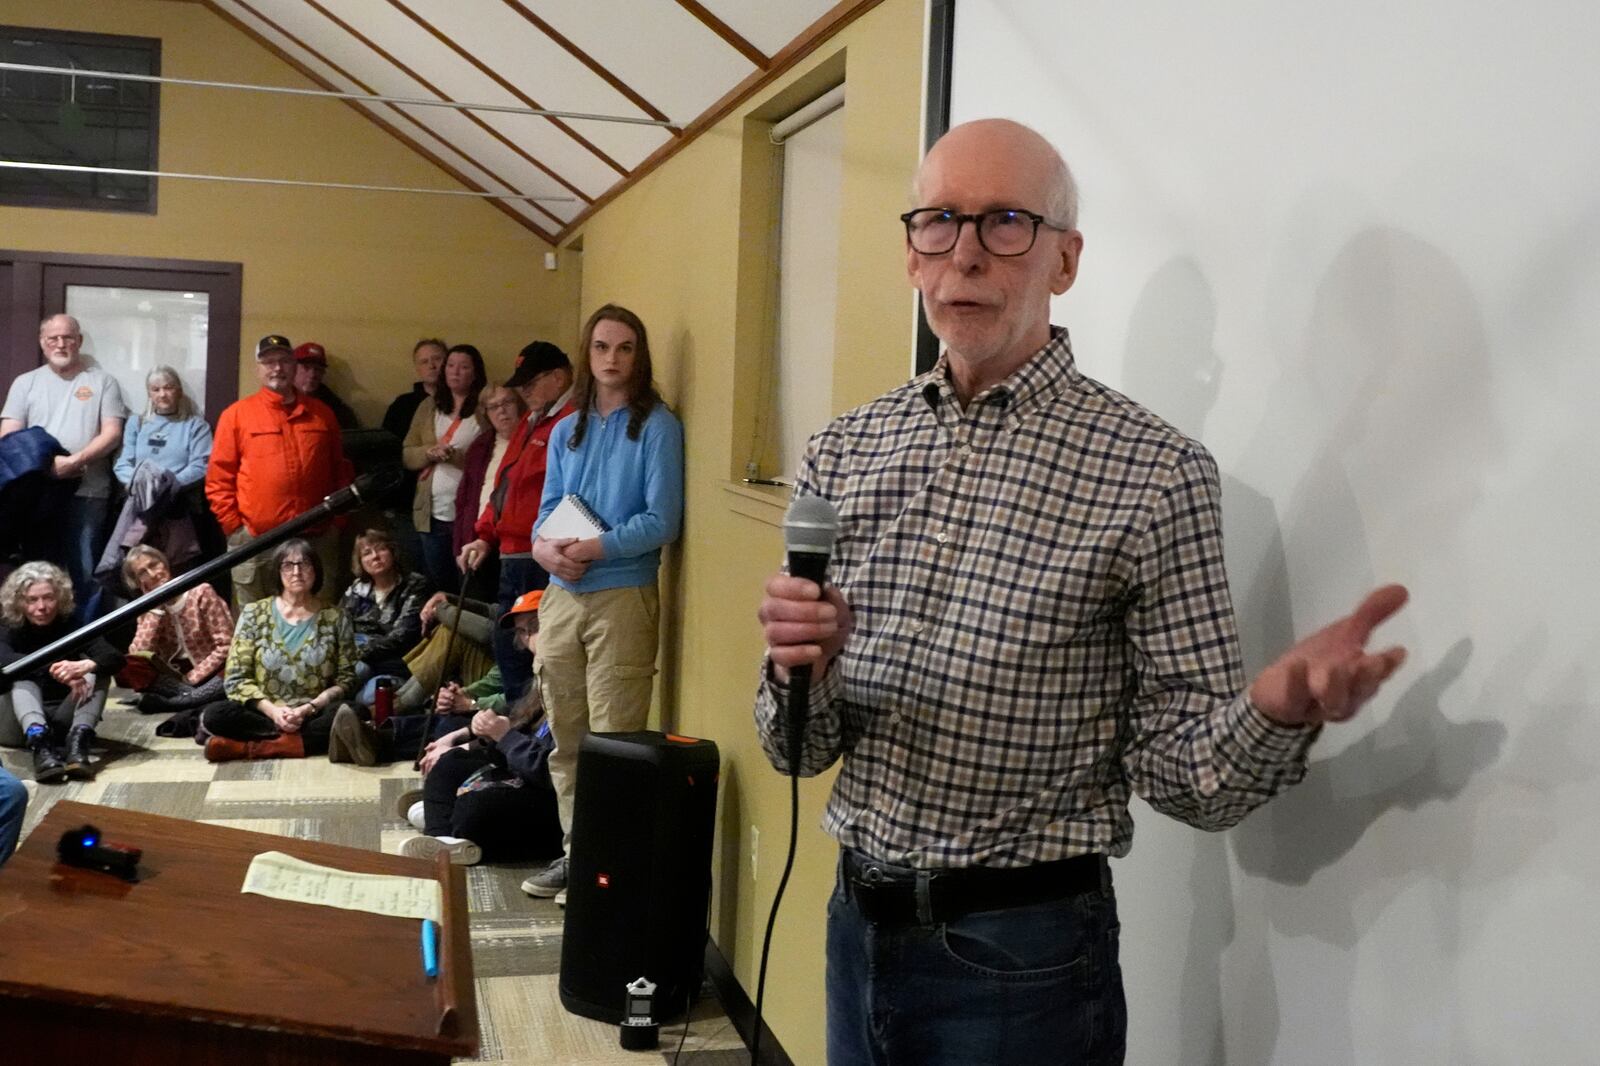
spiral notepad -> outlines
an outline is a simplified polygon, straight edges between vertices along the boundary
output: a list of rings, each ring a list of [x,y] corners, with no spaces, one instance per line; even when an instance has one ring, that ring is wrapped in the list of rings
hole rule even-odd
[[[539,528],[538,535],[547,539],[573,538],[586,539],[597,537],[608,531],[610,527],[576,494],[567,494]]]

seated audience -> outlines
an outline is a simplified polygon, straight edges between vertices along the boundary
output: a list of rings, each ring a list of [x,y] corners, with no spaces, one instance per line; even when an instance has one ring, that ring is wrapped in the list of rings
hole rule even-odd
[[[168,603],[141,614],[128,654],[130,659],[117,679],[141,693],[137,706],[143,713],[163,713],[210,703],[224,698],[222,671],[228,656],[235,623],[227,604],[211,585],[202,582]],[[143,595],[167,583],[173,575],[163,552],[144,544],[131,548],[122,569],[129,588]]]
[[[453,682],[469,686],[483,678],[495,664],[490,650],[495,626],[493,606],[468,598],[463,600],[451,594],[436,592],[423,607],[421,618],[427,636],[405,656],[410,677],[397,691],[395,704],[398,714],[410,714],[423,712],[432,693]],[[452,628],[457,630],[454,647],[450,648]]]
[[[68,653],[71,657],[41,665],[15,679],[3,702],[8,703],[24,744],[32,751],[35,779],[41,783],[57,783],[72,777],[88,780],[95,775],[89,759],[95,728],[102,716],[112,675],[123,666],[124,656],[102,638],[96,638]],[[0,666],[8,665],[72,632],[73,587],[65,570],[47,562],[28,562],[16,569],[0,587]],[[67,726],[65,759],[52,738],[51,726]]]
[[[358,705],[371,707],[376,682],[383,677],[394,678],[397,683],[411,676],[403,657],[420,640],[422,633],[421,611],[430,589],[423,574],[404,572],[394,538],[384,530],[368,529],[356,538],[351,567],[359,575],[345,592],[340,604],[354,628],[357,649],[356,682],[363,686],[356,698]]]
[[[28,801],[28,794],[23,782],[0,766],[0,867],[4,865],[14,851],[19,839]]]
[[[480,395],[487,382],[482,356],[473,345],[456,345],[447,354],[441,381],[431,402],[419,406],[407,434],[402,454],[405,468],[419,471],[413,506],[413,521],[421,539],[425,570],[436,589],[455,589],[461,581],[453,550],[456,515],[455,502],[467,448],[487,425],[480,407]]]
[[[210,762],[248,758],[301,757],[326,753],[335,707],[354,689],[357,655],[353,629],[347,615],[337,607],[324,607],[318,597],[323,585],[323,566],[308,540],[296,538],[286,542],[272,555],[271,571],[277,593],[244,606],[227,659],[224,684],[227,700],[207,706],[201,713],[201,727],[208,736],[204,752]]]
[[[466,737],[465,726],[477,711],[488,709],[504,715],[507,702],[497,666],[483,672],[487,656],[486,639],[464,640],[467,630],[476,630],[479,616],[446,604],[447,620],[431,640],[413,651],[421,674],[411,677],[396,695],[394,716],[375,726],[365,713],[350,707],[341,708],[333,722],[329,753],[330,761],[374,765],[415,757],[425,741],[451,734]],[[439,679],[451,676],[443,661],[444,645],[449,643],[448,625],[462,625],[450,655],[453,662],[462,662],[458,652],[471,653],[466,676],[483,675],[465,686],[452,678],[437,689],[436,711],[431,730],[420,712]],[[541,593],[533,592],[524,597],[498,621],[519,647],[537,628],[537,606]],[[438,595],[426,607],[430,614],[442,600]],[[421,685],[422,675],[430,679],[430,685]],[[481,618],[483,625],[494,625],[488,618]]]
[[[419,802],[412,792],[404,814],[426,834],[403,842],[401,852],[414,857],[430,858],[445,850],[456,864],[548,857],[561,851],[561,831],[547,764],[553,744],[536,687],[521,701],[509,717],[485,706],[476,711],[469,724],[432,742],[424,752],[423,767],[426,775]],[[514,643],[536,656],[540,591],[533,591],[501,619],[499,624],[515,631]],[[445,713],[445,693],[441,693],[439,711]]]

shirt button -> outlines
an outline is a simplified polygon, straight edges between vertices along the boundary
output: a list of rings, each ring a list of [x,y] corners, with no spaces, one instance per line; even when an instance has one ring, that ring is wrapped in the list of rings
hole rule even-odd
[[[914,634],[918,634],[922,633],[925,627],[923,622],[920,620],[916,620],[911,625],[911,630]]]
[[[949,539],[947,533],[942,530],[935,534],[935,538],[936,542],[942,545],[946,544]]]

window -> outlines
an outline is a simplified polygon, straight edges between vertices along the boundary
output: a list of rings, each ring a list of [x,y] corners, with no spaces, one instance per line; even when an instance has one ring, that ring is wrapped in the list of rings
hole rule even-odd
[[[771,155],[766,158],[770,197],[763,197],[772,225],[746,228],[747,234],[766,230],[764,240],[750,242],[769,285],[764,346],[769,354],[760,358],[749,450],[743,476],[787,483],[796,474],[807,440],[833,416],[833,386],[844,139],[844,85],[836,85],[784,117],[755,127]]]
[[[157,170],[158,88],[157,84],[98,77],[0,69],[0,158],[11,161],[142,170]],[[0,61],[34,66],[159,75],[160,42],[155,39],[0,27]],[[0,202],[18,206],[81,208],[154,213],[157,182],[154,178],[59,171],[0,168]]]

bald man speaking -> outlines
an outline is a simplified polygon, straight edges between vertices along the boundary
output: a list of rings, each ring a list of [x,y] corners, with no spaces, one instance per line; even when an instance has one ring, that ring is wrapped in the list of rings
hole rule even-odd
[[[828,588],[781,573],[768,580],[760,613],[768,652],[755,712],[762,745],[777,768],[788,769],[787,671],[804,663],[813,669],[801,769],[811,776],[843,760],[823,821],[842,847],[827,928],[827,1044],[830,1064],[1122,1063],[1127,1029],[1109,859],[1131,848],[1130,789],[1160,811],[1201,829],[1222,830],[1303,777],[1307,751],[1323,723],[1351,718],[1403,661],[1403,648],[1367,652],[1370,632],[1405,603],[1403,587],[1378,588],[1351,614],[1297,643],[1246,687],[1223,561],[1217,466],[1207,450],[1137,404],[1079,372],[1066,330],[1049,323],[1050,300],[1074,284],[1082,251],[1072,174],[1038,133],[1011,121],[983,120],[953,128],[926,155],[905,221],[907,270],[944,350],[933,370],[834,421],[809,441],[795,494],[825,496],[841,515]]]

